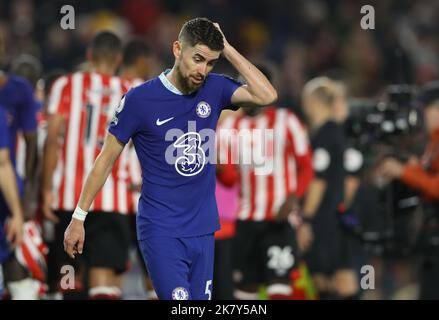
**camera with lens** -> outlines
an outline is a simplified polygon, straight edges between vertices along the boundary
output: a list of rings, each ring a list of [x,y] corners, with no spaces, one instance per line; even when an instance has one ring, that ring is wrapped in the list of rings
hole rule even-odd
[[[355,145],[365,151],[378,144],[386,144],[390,146],[398,146],[402,142],[400,138],[411,134],[415,132],[419,132],[422,127],[422,115],[416,103],[414,98],[416,91],[414,87],[410,85],[390,85],[387,88],[382,99],[378,101],[370,99],[356,99],[351,102],[350,107],[350,115],[347,121],[346,125],[348,137],[354,140]]]

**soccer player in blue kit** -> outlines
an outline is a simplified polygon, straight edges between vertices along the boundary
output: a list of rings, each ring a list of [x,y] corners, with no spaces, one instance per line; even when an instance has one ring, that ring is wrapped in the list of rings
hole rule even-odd
[[[14,247],[18,246],[21,242],[23,230],[23,214],[20,202],[19,194],[17,186],[15,171],[10,159],[9,146],[10,148],[9,130],[6,111],[0,105],[0,190],[0,194],[5,202],[5,209],[0,209],[0,271],[2,270],[2,264],[8,260],[12,254]],[[3,282],[2,271],[0,273],[0,297],[3,289],[2,286]],[[10,212],[10,219],[6,229],[5,226],[6,220],[9,216]]]
[[[35,176],[35,172],[37,144],[37,115],[39,104],[35,101],[32,86],[28,81],[20,77],[7,73],[2,69],[3,65],[0,62],[0,105],[5,116],[7,129],[7,136],[2,134],[2,140],[7,142],[7,147],[2,152],[3,156],[6,152],[9,156],[8,166],[3,159],[2,164],[3,168],[11,166],[15,181],[12,183],[0,172],[0,180],[9,186],[7,192],[0,192],[0,239],[5,240],[3,236],[4,231],[3,226],[7,218],[10,218],[8,225],[9,232],[22,233],[23,213],[30,214],[33,190],[33,183]],[[10,249],[2,250],[5,256],[0,252],[5,279],[12,300],[19,299],[36,299],[38,295],[38,290],[28,272],[16,259],[14,250],[11,249],[11,244],[16,247],[19,242],[15,241],[0,241],[0,247]],[[22,134],[25,144],[25,180],[18,176],[16,168],[16,153],[18,132]],[[19,207],[12,207],[10,202],[11,192],[17,188],[19,199],[21,203]],[[3,38],[0,34],[0,61],[4,53],[5,46]],[[17,210],[20,210],[20,214],[16,214]],[[11,171],[6,169],[9,174]]]
[[[238,109],[241,104],[260,106],[271,104],[277,100],[277,92],[263,74],[227,42],[219,26],[204,18],[196,18],[184,23],[178,38],[173,44],[175,62],[172,69],[130,90],[122,99],[109,128],[104,146],[85,182],[80,199],[65,233],[64,246],[67,253],[73,258],[82,253],[84,246],[84,220],[95,195],[103,185],[115,161],[122,151],[125,144],[132,138],[142,169],[142,187],[137,220],[137,235],[143,256],[159,298],[182,300],[191,299],[206,300],[211,298],[214,254],[214,232],[219,229],[218,215],[215,196],[215,164],[207,162],[207,150],[203,149],[201,136],[204,130],[215,130],[218,118],[223,108]],[[221,53],[247,82],[245,86],[225,76],[210,73]]]

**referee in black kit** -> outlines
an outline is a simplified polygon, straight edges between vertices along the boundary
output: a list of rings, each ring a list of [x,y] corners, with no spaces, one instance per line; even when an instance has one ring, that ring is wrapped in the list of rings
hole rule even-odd
[[[327,77],[320,77],[310,80],[304,87],[302,105],[310,127],[311,144],[313,149],[313,163],[315,176],[307,192],[303,206],[303,220],[312,234],[309,249],[305,255],[305,259],[309,267],[315,285],[318,291],[320,299],[334,299],[343,298],[343,286],[338,279],[340,273],[350,267],[346,252],[347,248],[344,240],[337,211],[337,207],[343,202],[345,174],[344,166],[345,138],[342,126],[334,120],[334,104],[337,98],[335,83]]]

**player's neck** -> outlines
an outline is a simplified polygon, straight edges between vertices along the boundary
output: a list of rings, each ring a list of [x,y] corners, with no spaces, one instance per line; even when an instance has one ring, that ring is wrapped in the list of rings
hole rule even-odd
[[[167,78],[175,88],[176,88],[182,93],[185,95],[191,94],[194,91],[190,91],[184,86],[182,82],[178,76],[177,72],[175,71],[175,67],[173,67],[166,75]]]
[[[113,76],[115,73],[116,69],[114,66],[104,63],[100,63],[102,64],[93,64],[91,70],[93,72],[104,75]]]
[[[132,68],[128,67],[124,67],[122,70],[121,75],[122,78],[129,81],[133,81],[133,80],[141,78],[141,77],[138,76],[136,71]]]
[[[311,121],[311,125],[314,130],[316,130],[318,129],[331,119],[331,115],[326,113],[326,112],[321,111],[323,112],[320,112],[316,113]]]

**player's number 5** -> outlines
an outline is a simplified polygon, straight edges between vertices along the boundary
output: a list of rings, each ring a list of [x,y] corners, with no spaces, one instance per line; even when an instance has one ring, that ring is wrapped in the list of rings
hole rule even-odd
[[[208,296],[208,300],[211,300],[212,296],[211,290],[212,280],[208,280],[206,283],[205,294],[209,295]]]

